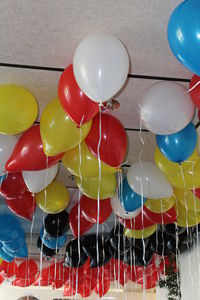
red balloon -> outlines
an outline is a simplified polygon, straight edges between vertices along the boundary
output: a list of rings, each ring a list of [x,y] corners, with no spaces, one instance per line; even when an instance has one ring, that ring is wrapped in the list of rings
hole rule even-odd
[[[80,206],[84,217],[89,221],[93,223],[97,223],[98,217],[98,201],[87,197],[88,196],[82,195],[81,199],[80,200]],[[99,201],[99,223],[101,224],[109,218],[109,217],[112,212],[112,208],[110,204],[110,198],[107,199]]]
[[[176,222],[176,219],[177,217],[175,208],[173,207],[169,210],[162,213],[156,213],[152,212],[146,208],[144,205],[144,215],[152,222],[156,224],[168,224]]]
[[[25,183],[21,172],[16,172],[18,173],[9,173],[6,178],[3,182],[0,187],[0,192],[3,197],[8,199],[9,198],[14,198],[26,192],[27,190],[27,188]]]
[[[40,273],[38,274],[34,283],[35,286],[48,286],[52,283],[53,279],[53,275],[51,274],[51,270],[50,267],[46,268],[42,269],[41,275]]]
[[[14,276],[16,274],[17,270],[17,264],[13,261],[9,263],[10,262],[2,261],[1,265],[0,266],[0,275],[5,278],[9,278]]]
[[[35,279],[36,278],[26,279],[20,279],[16,278],[12,283],[13,286],[23,287],[27,287],[32,285],[34,283]]]
[[[101,116],[101,140],[99,152],[100,154],[100,159],[105,163],[113,167],[117,167],[122,164],[126,155],[127,147],[127,138],[125,130],[123,126],[118,119],[113,116],[108,114],[102,113]],[[98,152],[99,136],[100,115],[98,114],[93,120],[91,129],[85,141],[90,151],[97,157]]]
[[[111,264],[111,273],[112,277],[111,280],[114,281],[118,282],[122,285],[124,286],[128,281],[130,279],[130,275],[128,267],[128,265],[124,264],[120,259],[120,261],[116,259],[112,259]]]
[[[93,101],[86,96],[80,89],[75,79],[73,71],[73,66],[69,65],[64,71],[61,75],[58,85],[58,94],[60,102],[64,110],[76,124],[80,125],[85,123],[92,119],[98,112],[99,108],[98,104]]]
[[[53,289],[61,288],[63,286],[64,282],[64,270],[63,263],[56,263],[50,266],[50,270],[51,278],[53,279],[51,283]]]
[[[44,153],[42,141],[40,133],[40,129],[39,125],[35,125],[24,133],[18,141],[9,159],[6,164],[5,168],[7,172],[20,172],[24,170],[31,170],[29,171],[37,170],[41,170],[50,167],[58,162],[62,157],[65,154],[63,153],[55,156],[47,157],[45,153]]]
[[[79,207],[79,203],[77,203],[71,210],[69,214],[69,223],[72,233],[75,238],[78,238],[78,228],[80,228],[80,236],[81,236],[91,228],[94,224],[88,221],[84,216],[82,212],[81,207]],[[79,208],[80,210],[80,217],[79,214]]]
[[[33,279],[33,277],[35,282],[35,276],[37,275],[38,271],[38,267],[36,263],[36,262],[31,259],[26,259],[28,260],[23,261],[18,267],[16,274],[16,278],[19,279]]]
[[[76,290],[67,283],[64,285],[64,287],[63,296],[67,297],[71,297],[76,295]]]
[[[4,282],[5,278],[3,278],[0,274],[0,284],[2,284]]]
[[[132,219],[125,219],[119,218],[119,222],[125,227],[130,229],[141,230],[151,226],[154,225],[154,222],[147,217],[146,214],[144,214],[145,207],[143,205],[143,219],[142,216],[142,210],[139,215]]]
[[[196,197],[200,199],[200,188],[196,188],[198,189],[193,189],[192,192]]]
[[[193,76],[190,82],[190,89],[192,89],[190,92],[190,95],[195,106],[199,109],[200,109],[200,84],[199,84],[193,89],[192,88],[200,81],[200,77],[196,75],[193,75]]]
[[[36,204],[35,197],[28,191],[27,191],[23,194],[18,196],[18,197],[10,199],[6,199],[6,203],[9,209],[15,214],[20,217],[30,220],[32,220],[33,215],[35,210]]]

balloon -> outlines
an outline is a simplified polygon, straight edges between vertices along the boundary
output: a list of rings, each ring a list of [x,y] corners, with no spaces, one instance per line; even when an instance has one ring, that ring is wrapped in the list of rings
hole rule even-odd
[[[59,252],[59,249],[51,249],[45,246],[42,242],[39,236],[37,242],[37,247],[42,254],[43,255],[47,257],[51,257],[55,255]]]
[[[175,189],[174,191],[176,196],[177,196],[178,201],[188,210],[194,212],[200,212],[200,200],[196,197],[195,196],[190,190],[179,189]]]
[[[152,261],[153,253],[149,246],[147,245],[143,250],[143,247],[139,249],[137,248],[134,249],[134,248],[128,250],[130,251],[126,252],[123,258],[123,262],[129,265],[132,265],[133,267],[138,266],[143,266],[147,267],[150,263]]]
[[[79,203],[78,203],[74,205],[69,214],[69,222],[70,228],[74,237],[76,238],[79,236],[81,236],[91,228],[94,224],[86,219],[83,214],[81,208],[80,206],[79,208]]]
[[[137,239],[146,238],[150,236],[156,231],[156,226],[158,225],[154,224],[156,225],[153,225],[142,230],[134,230],[126,228],[124,230],[124,235],[127,237]]]
[[[25,240],[24,232],[22,228],[20,223],[16,217],[10,214],[0,214],[0,241],[3,242],[9,242],[15,239],[17,239],[21,238]]]
[[[40,129],[39,125],[35,125],[24,133],[20,138],[17,143],[9,159],[6,164],[5,168],[7,172],[20,172],[25,170],[30,171],[37,170],[41,170],[52,166],[58,162],[62,157],[63,153],[53,157],[47,157],[44,152],[41,138],[40,133]]]
[[[119,223],[116,227],[111,230],[110,235],[110,243],[113,249],[118,252],[123,253],[129,250],[132,246],[132,240],[127,237],[124,236],[124,229],[122,225],[120,224]]]
[[[200,213],[198,212],[190,211],[186,209],[187,208],[180,203],[182,202],[177,201],[176,205],[177,217],[177,225],[181,227],[189,227],[194,226],[200,223]]]
[[[200,188],[196,188],[198,189],[192,189],[192,193],[198,198],[200,198]]]
[[[63,164],[70,172],[71,173],[76,176],[89,177],[97,177],[99,174],[99,164],[98,160],[89,150],[85,142],[82,142],[79,150],[79,146],[71,150],[66,152],[62,159]],[[117,168],[111,167],[102,162],[100,162],[101,166],[101,174],[113,173],[117,173]]]
[[[200,178],[199,174],[200,166],[200,160],[199,158],[197,162],[192,169],[188,171],[181,174],[171,175],[167,175],[168,178],[172,185],[177,188],[182,189],[190,189],[199,188],[200,186]]]
[[[79,127],[77,126],[63,110],[57,98],[49,102],[43,112],[41,117],[40,128],[41,136],[44,148],[45,153],[49,156],[58,155],[59,153],[69,151],[77,146],[85,139],[89,132],[91,127],[92,122],[91,121]]]
[[[191,156],[195,149],[197,144],[197,133],[194,124],[190,123],[185,127],[185,128],[178,132],[173,134],[167,135],[156,135],[156,141],[159,148],[162,153],[170,160],[174,162],[178,163],[182,162],[186,160]]]
[[[3,182],[7,177],[7,173],[3,174],[5,175],[0,176],[0,188],[1,186],[1,185]]]
[[[17,142],[17,138],[16,137],[11,135],[12,136],[0,135],[0,175],[4,175],[5,165],[11,154]]]
[[[127,150],[127,137],[126,132],[123,126],[119,120],[113,116],[105,113],[101,113],[94,117],[91,129],[88,135],[85,140],[88,147],[92,154],[98,157],[98,145],[99,146],[99,155],[100,160],[110,166],[115,167],[119,167],[123,162],[125,158]],[[98,128],[101,127],[101,130]],[[101,135],[98,133],[101,132]],[[100,147],[99,144],[99,140],[100,142]]]
[[[139,208],[132,212],[129,212],[125,211],[125,210],[122,206],[119,199],[118,194],[118,193],[114,196],[116,197],[111,198],[110,203],[112,207],[114,214],[115,214],[121,218],[126,219],[131,219],[135,217],[140,214],[141,208]]]
[[[4,278],[8,278],[13,277],[16,273],[17,269],[17,265],[14,261],[10,263],[6,262],[7,261],[2,261],[1,265],[0,266],[0,273]]]
[[[195,74],[192,77],[192,78],[190,82],[190,88],[189,86],[190,91],[190,95],[195,106],[199,109],[200,109],[200,87],[199,83],[200,81],[200,77]]]
[[[175,238],[171,236],[167,236],[164,232],[159,229],[156,234],[154,234],[150,237],[149,246],[153,252],[158,254],[161,256],[167,256],[176,255],[176,251],[178,251],[178,249],[176,249],[176,240]]]
[[[23,178],[26,185],[28,189],[31,193],[38,193],[44,189],[53,181],[57,174],[59,166],[58,163],[49,168],[37,171],[22,171]]]
[[[166,135],[178,132],[179,131],[186,127],[188,123],[192,120],[195,110],[194,106],[190,97],[187,92],[186,88],[175,82],[162,81],[152,85],[147,91],[143,98],[142,102],[140,106],[140,115],[144,125],[146,129],[156,134]]]
[[[119,196],[121,204],[127,212],[132,212],[136,210],[141,207],[142,204],[146,202],[147,198],[143,198],[132,190],[128,183],[126,176],[123,180],[122,186],[120,190],[119,188]]]
[[[0,188],[0,192],[3,197],[7,199],[19,197],[17,196],[24,194],[27,190],[27,188],[23,178],[21,172],[16,172],[18,173],[9,173],[4,181],[1,185]]]
[[[98,201],[95,200],[87,197],[88,196],[82,195],[81,199],[80,200],[80,204],[83,216],[89,221],[93,223],[97,223],[98,220],[100,225],[101,224],[105,222],[108,219],[112,212],[112,208],[110,204],[110,198],[102,200],[99,201],[99,214],[98,211]]]
[[[90,268],[93,268],[100,267],[103,265],[104,265],[110,261],[111,257],[109,250],[109,241],[105,236],[101,235],[97,236],[99,237],[97,238],[96,234],[92,234],[94,235],[89,235],[83,239],[83,249],[88,257],[90,257],[91,261],[90,262]],[[97,251],[98,253],[98,260],[97,257]],[[97,246],[98,243],[98,248]]]
[[[16,238],[11,241],[7,242],[6,240],[6,242],[2,242],[3,247],[7,249],[12,252],[17,252],[21,247],[21,249],[24,248],[25,250],[26,246],[24,245],[26,245],[25,241],[24,236],[20,237],[22,236],[17,236]]]
[[[33,217],[36,205],[35,198],[30,192],[26,191],[24,194],[20,195],[15,198],[10,199],[6,199],[6,203],[9,209],[15,214],[20,217],[27,219],[31,221]]]
[[[195,149],[191,156],[185,161],[180,164],[181,163],[175,163],[167,159],[160,151],[158,147],[157,146],[154,154],[154,158],[156,166],[166,175],[174,175],[181,174],[188,171],[192,169],[196,163],[198,158],[198,154],[197,149]]]
[[[144,162],[137,162],[132,165],[128,170],[127,175],[127,179],[128,183],[130,186],[134,191],[136,193],[146,198],[150,198],[154,199],[161,198],[165,198],[169,197],[173,194],[173,190],[171,185],[168,181],[165,175],[159,170],[156,167],[153,163],[146,161],[142,161]]]
[[[1,246],[0,249],[0,256],[4,261],[8,262],[12,262],[14,258],[14,257],[7,254],[6,253],[2,248]]]
[[[46,233],[43,228],[42,228],[40,232],[40,237],[45,246],[51,249],[57,250],[55,249],[60,248],[62,248],[64,245],[67,239],[66,233],[63,234],[63,235],[53,238],[47,234]]]
[[[77,185],[83,194],[90,198],[94,199],[98,199],[98,192],[99,194],[99,199],[103,199],[110,198],[114,196],[116,191],[116,186],[117,184],[115,174],[105,174],[101,176],[101,180],[99,184],[99,177],[84,178],[80,179],[80,177],[76,177],[76,181]]]
[[[37,116],[38,112],[38,105],[36,100],[34,96],[30,92],[30,91],[23,87],[11,84],[5,85],[0,85],[0,105],[1,109],[0,114],[0,134],[18,134],[28,129],[34,122]]]
[[[38,267],[35,261],[31,259],[28,259],[19,264],[18,269],[17,267],[16,277],[19,279],[28,279],[32,278],[36,276],[38,272]]]
[[[176,197],[177,196],[173,195],[172,196],[168,198],[154,199],[148,199],[145,203],[145,207],[150,211],[154,213],[160,213],[165,212],[169,210],[173,207],[175,206],[176,201]]]
[[[194,73],[200,75],[200,70],[199,55],[198,50],[200,46],[199,36],[200,28],[200,24],[199,20],[200,16],[199,0],[191,0],[189,1],[185,1],[178,5],[172,14],[169,20],[168,27],[168,41],[171,49],[173,53],[178,60],[182,64],[188,69]]]
[[[76,124],[80,126],[82,124],[86,123],[90,120],[97,114],[99,110],[99,106],[86,96],[80,89],[74,77],[73,69],[73,65],[69,65],[64,71],[61,75],[58,85],[58,94],[60,102],[62,106],[62,107],[66,113]]]
[[[149,218],[153,223],[158,224],[167,224],[176,222],[177,216],[175,208],[173,207],[169,210],[164,212],[158,213],[156,213],[152,212],[145,207],[144,208],[144,213],[148,219]]]
[[[101,103],[108,100],[116,94],[122,87],[126,81],[129,69],[129,58],[127,50],[121,41],[114,36],[106,33],[96,33],[88,36],[83,39],[78,46],[75,52],[73,62],[73,69],[75,78],[81,90],[90,98],[94,101]]]
[[[124,264],[121,260],[114,259],[111,261],[111,265],[113,276],[113,281],[115,281],[115,285],[117,282],[119,286],[120,283],[123,287],[128,281],[130,276],[128,270],[128,265]]]
[[[141,211],[140,210],[139,216],[138,214],[135,218],[129,219],[125,219],[119,218],[119,222],[125,227],[130,229],[141,230],[149,227],[153,225],[155,224],[153,223],[147,215],[143,213],[145,208],[145,205]]]
[[[64,233],[68,231],[69,227],[68,218],[69,217],[68,213],[64,210],[63,211],[57,214],[48,214],[45,218],[44,222],[44,226],[45,230],[50,236],[55,237],[63,235]]]
[[[82,241],[81,240],[73,239],[69,242],[68,243],[66,249],[66,255],[65,262],[64,264],[69,267],[73,267],[74,268],[83,266],[87,259],[87,255],[85,253],[83,249]],[[79,256],[80,253],[80,257]],[[80,252],[79,251],[80,249]]]
[[[49,185],[49,186],[40,192],[36,194],[36,202],[40,209],[47,213],[56,214],[61,212],[68,206],[69,202],[69,193],[66,187],[62,184],[58,182],[54,181]]]

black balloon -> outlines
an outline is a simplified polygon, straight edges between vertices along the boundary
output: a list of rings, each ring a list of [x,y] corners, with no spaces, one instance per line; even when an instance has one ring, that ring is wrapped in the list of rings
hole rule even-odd
[[[110,233],[110,243],[114,250],[119,251],[122,253],[124,253],[124,251],[128,251],[132,246],[132,239],[125,237],[123,233],[124,231],[124,227],[120,224],[118,224],[115,228],[114,227]]]
[[[56,214],[48,214],[45,218],[44,222],[44,226],[45,230],[50,236],[55,237],[63,235],[69,228],[68,215],[68,214],[65,210],[60,213]]]
[[[46,256],[47,257],[51,257],[55,255],[59,252],[59,249],[57,249],[57,251],[53,249],[51,249],[47,247],[43,244],[42,243],[40,236],[39,235],[37,242],[37,249],[38,247],[39,251],[42,251],[42,255]]]
[[[110,260],[112,255],[111,254],[109,250],[110,244],[110,242],[107,236],[103,235],[99,235],[98,238],[94,233],[93,235],[89,235],[84,238],[83,241],[83,249],[88,257],[90,257],[91,260],[90,265],[91,268],[99,267],[105,264]]]
[[[83,243],[81,239],[80,240],[76,239],[72,239],[72,240],[68,242],[66,249],[66,253],[65,260],[64,264],[68,267],[79,267],[83,265],[86,261],[88,257],[83,249],[82,244]]]

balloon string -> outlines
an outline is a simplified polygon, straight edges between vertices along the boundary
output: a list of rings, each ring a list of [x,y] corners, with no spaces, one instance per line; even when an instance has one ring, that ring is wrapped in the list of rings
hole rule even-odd
[[[79,265],[81,261],[80,236],[80,213],[81,215],[80,208],[81,190],[82,184],[82,174],[81,170],[82,164],[82,150],[81,146],[82,136],[82,124],[84,119],[84,115],[83,114],[81,121],[79,125],[80,131],[79,149],[79,170],[80,186],[78,198],[78,265]],[[76,268],[76,296],[78,293],[78,268]]]
[[[100,193],[101,175],[101,164],[100,151],[102,130],[101,113],[101,104],[100,102],[99,109],[99,137],[97,149],[98,164],[99,172],[98,176],[99,178],[98,190],[97,205],[97,222],[96,239],[97,257],[98,274],[97,277],[97,285],[98,295],[99,293],[99,277],[100,273],[99,262],[99,245],[98,241],[99,229],[99,225],[100,207]]]

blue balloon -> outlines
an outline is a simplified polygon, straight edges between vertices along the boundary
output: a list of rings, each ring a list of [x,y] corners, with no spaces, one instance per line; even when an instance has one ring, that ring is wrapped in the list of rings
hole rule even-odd
[[[188,159],[193,153],[196,147],[197,143],[197,133],[194,124],[190,123],[185,127],[185,128],[178,132],[173,134],[167,135],[156,135],[156,141],[159,148],[162,153],[170,160],[177,163],[180,163]]]
[[[0,186],[6,178],[7,176],[7,174],[3,174],[5,175],[0,176]]]
[[[131,187],[129,185],[126,177],[123,179],[122,188],[120,186],[119,192],[119,196],[121,205],[122,205],[127,212],[132,212],[141,207],[142,203],[142,197],[133,191]],[[147,199],[143,197],[143,203],[145,203]]]
[[[0,257],[4,260],[8,262],[9,262],[13,261],[14,257],[9,255],[5,252],[1,246],[0,247]]]
[[[28,252],[26,242],[24,241],[22,242],[18,245],[19,246],[14,248],[16,249],[11,249],[9,245],[9,248],[7,245],[10,243],[2,243],[3,245],[3,249],[8,255],[19,258],[23,258],[28,256]]]
[[[65,243],[67,239],[67,235],[65,234],[64,234],[61,236],[55,237],[57,238],[52,238],[50,235],[46,234],[45,233],[42,227],[40,234],[40,237],[45,246],[51,249],[58,249],[64,246]]]
[[[23,237],[24,239],[24,232],[22,228],[20,223],[16,217],[10,214],[1,214],[0,217],[0,241],[6,242],[15,240],[19,238],[19,237]]]
[[[9,242],[2,242],[4,247],[5,247],[9,250],[11,251],[15,251],[21,247],[23,247],[25,243],[25,238],[20,237],[18,238],[13,240]]]
[[[199,57],[200,41],[200,0],[187,0],[182,3],[176,7],[170,18],[168,25],[168,41],[172,51],[176,58],[187,68],[194,73],[200,75],[200,61]]]

